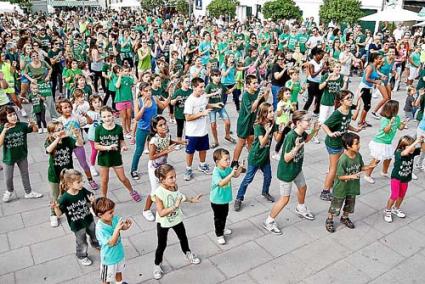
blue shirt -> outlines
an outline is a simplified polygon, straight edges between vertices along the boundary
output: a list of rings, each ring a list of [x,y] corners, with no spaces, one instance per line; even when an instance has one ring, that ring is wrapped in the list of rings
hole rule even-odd
[[[227,76],[222,76],[221,81],[222,84],[226,86],[232,85],[236,83],[235,76],[236,72],[236,68],[235,67],[231,67],[229,73],[228,72]],[[227,71],[228,69],[228,67],[223,64],[222,68],[222,71]]]
[[[201,59],[202,65],[206,65],[208,63],[210,55],[211,43],[212,42],[208,42],[205,41],[201,42],[198,49],[199,49],[199,52],[203,52],[207,50],[209,50],[201,56]]]
[[[232,200],[232,186],[230,181],[227,185],[226,185],[222,187],[219,186],[219,182],[229,175],[232,171],[232,170],[231,166],[225,169],[220,169],[220,168],[216,166],[213,171],[212,177],[212,181],[210,197],[210,201],[215,204],[227,204],[231,202]]]
[[[124,248],[121,239],[121,235],[118,240],[114,246],[109,246],[108,242],[111,238],[117,225],[119,221],[120,217],[114,216],[112,220],[112,225],[105,224],[100,218],[96,225],[96,237],[98,240],[101,247],[101,265],[112,265],[116,264],[120,262],[124,259]]]
[[[157,114],[157,106],[156,102],[154,98],[151,99],[152,104],[149,108],[145,108],[145,109],[142,116],[138,122],[137,125],[138,128],[144,130],[149,131],[152,118],[156,116]],[[139,98],[139,104],[140,108],[143,107],[143,103],[142,98]]]

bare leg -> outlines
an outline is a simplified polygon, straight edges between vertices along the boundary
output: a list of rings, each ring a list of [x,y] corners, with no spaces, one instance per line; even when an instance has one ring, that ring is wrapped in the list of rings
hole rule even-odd
[[[281,196],[277,202],[274,205],[271,210],[270,215],[271,218],[275,219],[283,209],[288,203],[290,198],[290,196]]]
[[[100,171],[101,183],[101,189],[102,195],[103,197],[107,197],[108,186],[109,176],[109,168],[107,167],[100,167]]]
[[[132,192],[133,190],[132,186],[130,182],[127,177],[126,177],[124,172],[124,168],[122,166],[120,167],[114,167],[114,170],[117,176],[121,182],[126,188],[129,192]]]

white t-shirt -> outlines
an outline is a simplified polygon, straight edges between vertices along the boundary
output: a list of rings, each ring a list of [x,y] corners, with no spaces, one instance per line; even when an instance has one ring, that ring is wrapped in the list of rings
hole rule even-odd
[[[195,120],[190,121],[186,121],[186,135],[194,137],[202,137],[208,134],[208,129],[207,116],[203,116]],[[199,97],[195,97],[192,93],[185,102],[184,110],[184,114],[195,114],[201,112],[205,110],[208,104],[208,99],[204,94]]]

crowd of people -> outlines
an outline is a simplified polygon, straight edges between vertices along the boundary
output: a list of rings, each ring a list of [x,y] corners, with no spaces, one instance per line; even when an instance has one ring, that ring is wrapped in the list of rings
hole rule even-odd
[[[101,259],[100,278],[103,283],[122,283],[126,259],[120,233],[132,227],[132,220],[114,215],[115,202],[107,197],[110,168],[136,203],[143,199],[128,178],[140,180],[140,168],[147,169],[151,190],[145,201],[143,217],[152,222],[156,221],[158,242],[154,260],[153,277],[160,280],[164,273],[161,267],[170,227],[177,235],[188,263],[199,264],[201,260],[189,248],[181,207],[183,202],[196,203],[202,201],[202,195],[188,197],[177,188],[176,175],[184,175],[185,182],[192,179],[195,152],[199,158],[197,170],[212,177],[209,199],[214,216],[213,221],[218,244],[224,245],[232,231],[225,227],[231,201],[235,212],[242,210],[245,194],[259,169],[263,174],[262,197],[275,204],[261,225],[273,234],[283,234],[275,220],[289,201],[294,183],[297,189],[296,213],[309,221],[316,217],[306,205],[307,184],[303,171],[305,143],[323,143],[330,159],[320,198],[330,203],[324,230],[335,232],[334,217],[341,214],[340,223],[351,229],[356,228],[349,216],[354,213],[356,196],[360,194],[360,173],[368,183],[374,183],[373,170],[382,162],[381,176],[387,177],[390,189],[383,216],[385,222],[393,222],[393,216],[407,217],[401,208],[410,180],[417,179],[414,170],[425,170],[425,119],[423,115],[425,104],[425,42],[421,29],[412,30],[400,24],[392,31],[389,25],[381,26],[377,34],[357,26],[318,25],[311,17],[302,22],[283,20],[277,22],[257,19],[224,21],[205,17],[195,19],[178,15],[163,17],[142,12],[124,10],[120,12],[103,11],[87,12],[63,11],[48,15],[36,14],[3,14],[0,19],[0,145],[3,149],[3,169],[5,182],[4,203],[16,198],[14,187],[14,166],[18,166],[26,198],[41,198],[41,194],[32,189],[29,175],[27,135],[37,131],[49,162],[47,173],[51,192],[50,224],[53,228],[59,225],[58,217],[64,214],[76,238],[76,254],[82,265],[89,265],[87,234],[92,246],[100,250]],[[361,131],[372,126],[368,118],[381,120],[368,147],[372,161],[366,165],[360,153]],[[179,173],[166,159],[180,149],[185,149],[186,169]],[[277,176],[281,196],[274,198],[269,191],[273,176],[270,159],[278,160]],[[129,150],[127,143],[135,146],[131,166],[123,166],[122,152]],[[395,142],[396,133],[409,127],[417,126],[416,137],[405,135]],[[234,200],[232,178],[242,178]],[[391,98],[399,88],[405,94],[401,101]],[[361,77],[359,87],[353,88],[350,84],[354,76]],[[229,109],[238,113],[235,126],[228,113]],[[143,152],[149,156],[148,163],[139,163]],[[248,152],[247,164],[240,158],[245,148]],[[176,124],[176,133],[170,133],[169,124]],[[214,167],[207,160],[207,152],[212,154]],[[99,189],[101,197],[95,198],[92,192]],[[374,96],[379,98],[373,109],[371,103]],[[79,167],[73,165],[73,153],[78,161]],[[224,135],[219,135],[218,127],[224,127]],[[87,178],[89,189],[85,187],[83,175]],[[94,179],[99,176],[100,186]]]

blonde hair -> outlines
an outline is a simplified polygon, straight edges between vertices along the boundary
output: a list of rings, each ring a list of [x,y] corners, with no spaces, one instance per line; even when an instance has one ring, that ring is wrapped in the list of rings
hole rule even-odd
[[[60,174],[60,182],[59,186],[60,192],[61,194],[69,189],[70,185],[77,180],[80,181],[82,180],[82,173],[74,169],[63,169]]]

